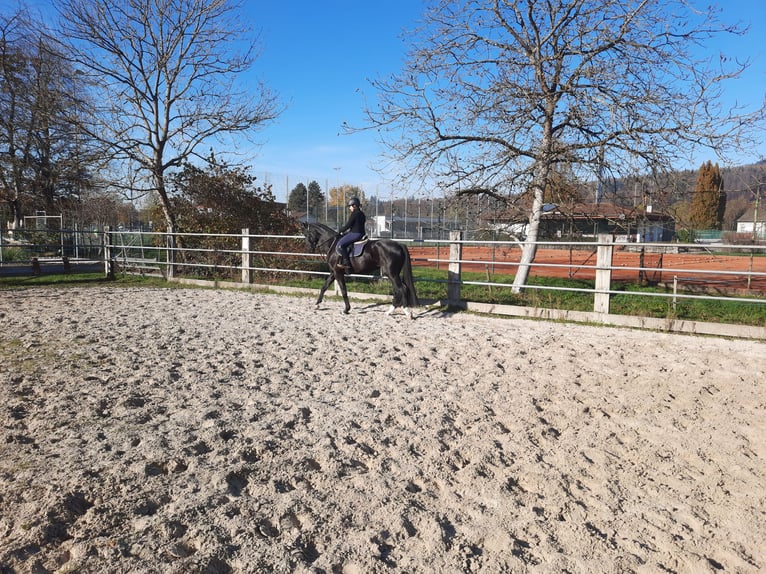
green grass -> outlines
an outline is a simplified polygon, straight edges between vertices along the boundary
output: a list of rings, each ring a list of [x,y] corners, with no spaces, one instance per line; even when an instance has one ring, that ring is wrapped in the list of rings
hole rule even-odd
[[[638,293],[648,294],[655,293],[668,295],[666,288],[654,287],[643,287],[631,284],[621,286],[625,294],[613,295],[610,301],[611,312],[616,314],[663,318],[667,318],[757,326],[766,326],[766,303],[717,300],[690,299],[679,296],[674,306],[672,298],[667,297],[636,295]]]
[[[0,277],[0,289],[9,289],[32,286],[70,286],[79,285],[102,284],[109,282],[105,277],[103,273],[84,273],[80,274],[45,275],[35,276],[22,276]]]
[[[669,297],[640,295],[650,293],[668,294],[664,288],[625,284],[612,287],[622,292],[611,297],[610,310],[615,314],[661,318],[668,318],[758,326],[766,326],[766,304],[725,301],[677,298],[675,306]],[[490,277],[492,285],[472,285],[464,283],[476,282],[489,283],[486,273],[463,273],[462,299],[467,301],[566,310],[593,311],[594,293],[571,291],[565,289],[593,289],[594,281],[530,277],[529,287],[539,286],[545,289],[526,288],[520,293],[513,293],[510,287],[514,277],[510,275],[497,275]],[[0,290],[32,286],[97,286],[107,284],[111,286],[186,287],[178,283],[168,282],[161,278],[118,274],[114,281],[106,279],[102,273],[89,274],[51,275],[36,277],[14,277],[0,278]],[[422,302],[447,300],[447,271],[416,267],[414,271],[418,295]],[[325,278],[320,275],[272,275],[260,277],[256,275],[255,282],[320,290]],[[350,278],[347,283],[350,291],[360,293],[391,294],[391,284],[387,279]]]
[[[652,293],[668,294],[664,288],[644,287],[633,284],[614,285],[613,290],[623,290],[624,294],[612,295],[610,303],[610,311],[615,314],[661,318],[671,318],[759,326],[766,326],[766,304],[678,298],[674,309],[672,300],[667,297],[640,295]],[[462,299],[467,301],[579,311],[593,311],[594,297],[592,292],[571,291],[567,289],[593,290],[595,281],[554,278],[530,277],[528,286],[545,287],[540,289],[528,288],[517,294],[512,292],[513,275],[494,275],[489,282],[485,273],[463,273]],[[416,288],[421,301],[447,300],[447,271],[422,268],[415,268]],[[348,281],[348,290],[360,293],[391,294],[391,284],[386,280],[374,280],[353,278]],[[279,283],[297,287],[320,289],[325,278],[310,279],[293,279]],[[493,286],[464,284],[467,282],[493,283]]]
[[[29,254],[29,250],[19,247],[4,247],[2,253],[3,257],[3,261],[8,262],[21,261],[25,261],[31,259],[31,255]]]
[[[50,286],[54,287],[61,286],[101,286],[105,285],[129,287],[133,286],[156,287],[174,287],[178,284],[170,283],[159,277],[143,277],[136,275],[123,275],[114,280],[107,279],[103,273],[71,273],[71,274],[28,276],[0,277],[0,290],[34,286]]]

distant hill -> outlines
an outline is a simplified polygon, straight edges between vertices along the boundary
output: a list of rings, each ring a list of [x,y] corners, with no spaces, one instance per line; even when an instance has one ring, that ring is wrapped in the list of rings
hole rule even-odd
[[[727,192],[727,198],[732,199],[738,197],[745,197],[752,198],[754,193],[760,185],[761,191],[766,193],[766,159],[754,164],[730,168],[721,169],[724,180],[724,187]]]
[[[699,168],[677,171],[661,177],[660,181],[656,181],[649,177],[639,177],[618,180],[603,184],[601,200],[621,205],[651,203],[657,206],[667,206],[679,201],[690,200],[696,187]],[[754,193],[760,184],[762,194],[766,194],[766,160],[762,160],[757,163],[721,169],[728,202],[735,199],[754,199]],[[596,183],[592,182],[586,186],[584,200],[595,200]]]

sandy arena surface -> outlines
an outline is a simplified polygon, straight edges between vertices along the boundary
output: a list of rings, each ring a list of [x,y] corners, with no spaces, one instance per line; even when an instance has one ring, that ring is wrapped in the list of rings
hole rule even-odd
[[[315,311],[312,297],[292,298],[231,290],[105,288],[27,289],[0,292],[0,572],[169,573],[321,572],[346,574],[376,572],[758,572],[766,567],[766,343],[513,319],[489,318],[421,309],[415,321],[385,315],[386,305],[355,303],[350,316],[340,314],[341,302],[332,299]]]

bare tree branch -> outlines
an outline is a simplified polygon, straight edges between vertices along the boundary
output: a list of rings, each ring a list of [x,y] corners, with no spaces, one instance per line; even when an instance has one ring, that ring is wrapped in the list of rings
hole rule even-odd
[[[240,53],[232,51],[248,33],[237,20],[237,5],[225,0],[127,0],[117,3],[106,0],[63,0],[60,8],[64,32],[72,47],[73,60],[98,81],[103,93],[94,135],[110,145],[115,158],[130,162],[148,174],[151,184],[158,195],[169,226],[174,227],[174,217],[163,179],[167,171],[181,166],[192,157],[205,157],[207,150],[199,151],[200,145],[228,134],[240,134],[247,137],[275,118],[281,110],[275,95],[262,84],[252,87],[237,86],[236,79],[253,65],[256,45],[251,41]]]
[[[425,15],[423,26],[410,35],[414,46],[401,73],[371,82],[378,95],[377,105],[367,109],[367,123],[359,129],[376,129],[392,154],[390,159],[415,178],[442,182],[448,191],[485,190],[494,197],[529,192],[534,196],[529,215],[528,240],[515,285],[525,285],[529,262],[533,262],[543,194],[559,164],[584,178],[605,171],[618,175],[665,172],[703,147],[724,158],[727,153],[748,148],[760,135],[766,114],[762,101],[748,109],[723,107],[721,100],[723,83],[740,75],[749,64],[703,53],[706,44],[713,36],[744,33],[740,27],[722,24],[714,8],[697,13],[683,0],[436,0]]]
[[[21,10],[11,15],[0,17],[0,200],[9,204],[12,214],[14,227],[20,224],[24,212],[31,210],[46,210],[61,213],[63,208],[79,201],[79,193],[93,182],[87,166],[95,166],[99,148],[80,130],[81,116],[88,108],[87,100],[81,97],[82,82],[49,34],[27,11]]]

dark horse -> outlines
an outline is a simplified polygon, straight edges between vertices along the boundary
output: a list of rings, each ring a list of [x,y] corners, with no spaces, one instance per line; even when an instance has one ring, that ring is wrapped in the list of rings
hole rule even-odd
[[[362,253],[351,257],[352,272],[357,273],[371,272],[378,269],[392,281],[394,294],[392,305],[387,314],[391,314],[397,307],[402,307],[407,315],[412,319],[412,308],[419,305],[413,280],[410,256],[407,247],[393,240],[381,239],[368,241]],[[302,223],[308,251],[325,254],[330,273],[321,290],[315,305],[319,306],[328,287],[336,280],[341,290],[345,306],[344,314],[350,311],[345,278],[346,271],[335,266],[340,262],[340,256],[336,250],[336,245],[341,235],[328,226],[317,223]]]

